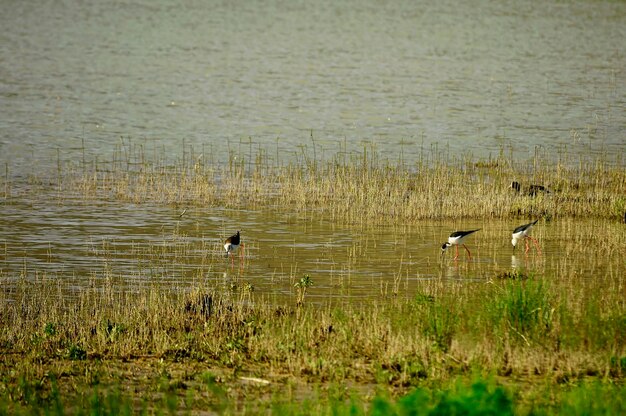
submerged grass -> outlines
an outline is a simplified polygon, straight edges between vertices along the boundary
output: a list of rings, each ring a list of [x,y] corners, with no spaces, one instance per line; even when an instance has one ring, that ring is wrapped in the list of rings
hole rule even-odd
[[[246,292],[224,294],[208,286],[183,293],[154,286],[131,292],[120,292],[109,286],[87,288],[74,298],[59,296],[67,283],[41,275],[36,282],[25,281],[0,305],[0,411],[15,413],[36,409],[102,408],[102,414],[136,411],[212,409],[229,414],[274,411],[283,414],[305,414],[290,402],[307,403],[312,413],[406,414],[417,408],[424,414],[447,414],[472,408],[493,414],[511,413],[566,414],[565,409],[602,413],[605,409],[624,411],[625,401],[614,399],[592,408],[578,397],[604,397],[623,392],[626,373],[626,304],[621,296],[585,288],[583,303],[558,281],[549,285],[540,278],[496,279],[473,285],[425,281],[416,297],[360,306],[275,306]]]

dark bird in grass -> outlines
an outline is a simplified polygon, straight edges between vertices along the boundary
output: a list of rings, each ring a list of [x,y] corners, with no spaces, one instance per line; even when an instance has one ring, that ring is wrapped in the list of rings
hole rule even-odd
[[[520,183],[516,181],[513,181],[510,186],[515,192],[519,193],[523,193],[529,196],[535,196],[541,193],[550,193],[549,189],[542,185],[531,184],[528,188],[523,189]]]

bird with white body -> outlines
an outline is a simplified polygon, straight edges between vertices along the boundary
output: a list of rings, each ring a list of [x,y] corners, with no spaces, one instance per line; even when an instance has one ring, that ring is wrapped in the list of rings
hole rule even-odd
[[[529,249],[529,245],[528,240],[531,240],[535,246],[539,254],[541,253],[537,240],[530,236],[530,232],[532,228],[539,220],[534,220],[536,221],[526,224],[522,225],[518,227],[513,230],[511,243],[512,243],[514,250],[519,240],[523,239],[525,243],[525,253],[528,253]]]
[[[467,252],[469,259],[471,259],[471,254],[469,250],[465,245],[464,242],[467,237],[475,232],[481,229],[473,229],[475,230],[463,231],[456,231],[449,235],[447,242],[443,243],[442,248],[442,255],[449,247],[454,246],[456,250],[454,260],[456,260],[459,255],[458,250],[458,246],[461,245],[464,247]]]

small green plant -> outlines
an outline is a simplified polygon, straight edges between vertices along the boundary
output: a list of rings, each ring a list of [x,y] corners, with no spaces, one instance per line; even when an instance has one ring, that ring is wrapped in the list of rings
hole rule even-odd
[[[423,327],[424,333],[433,340],[436,346],[444,352],[448,351],[451,345],[454,334],[458,325],[459,318],[454,310],[452,305],[439,302],[429,302],[424,305]]]
[[[313,285],[313,283],[309,275],[305,274],[299,281],[294,284],[294,286],[297,290],[297,299],[296,303],[298,306],[303,305],[307,289],[307,288]]]
[[[230,351],[234,351],[241,352],[245,351],[246,347],[243,337],[239,336],[236,336],[231,338],[226,342],[225,346],[226,350]]]
[[[56,326],[52,323],[46,323],[46,324],[44,327],[44,332],[45,336],[49,338],[54,336],[56,333]]]
[[[611,356],[609,360],[609,367],[612,374],[617,377],[620,377],[626,374],[626,356],[619,357],[615,356]]]
[[[109,342],[113,342],[117,340],[121,334],[125,332],[126,331],[126,327],[122,324],[113,323],[107,320],[107,322],[105,328],[105,332],[107,335]]]
[[[67,358],[71,360],[84,360],[87,358],[87,354],[86,350],[81,347],[80,345],[76,344],[71,344],[67,349]]]

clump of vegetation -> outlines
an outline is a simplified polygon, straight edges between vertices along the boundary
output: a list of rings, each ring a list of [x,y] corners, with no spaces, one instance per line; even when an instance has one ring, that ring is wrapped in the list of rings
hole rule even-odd
[[[313,283],[309,275],[305,275],[297,282],[294,285],[297,291],[297,296],[296,305],[301,306],[304,302],[305,297],[307,288],[313,285]]]
[[[529,276],[523,271],[515,269],[513,270],[509,270],[500,272],[495,276],[499,279],[504,279],[523,280],[528,279]]]
[[[514,335],[513,340],[517,337],[529,345],[529,337],[545,339],[553,328],[555,320],[555,306],[548,290],[542,281],[529,280],[525,282],[514,281],[505,283],[496,289],[488,307],[492,314],[491,320],[494,326],[494,331],[508,332]]]

